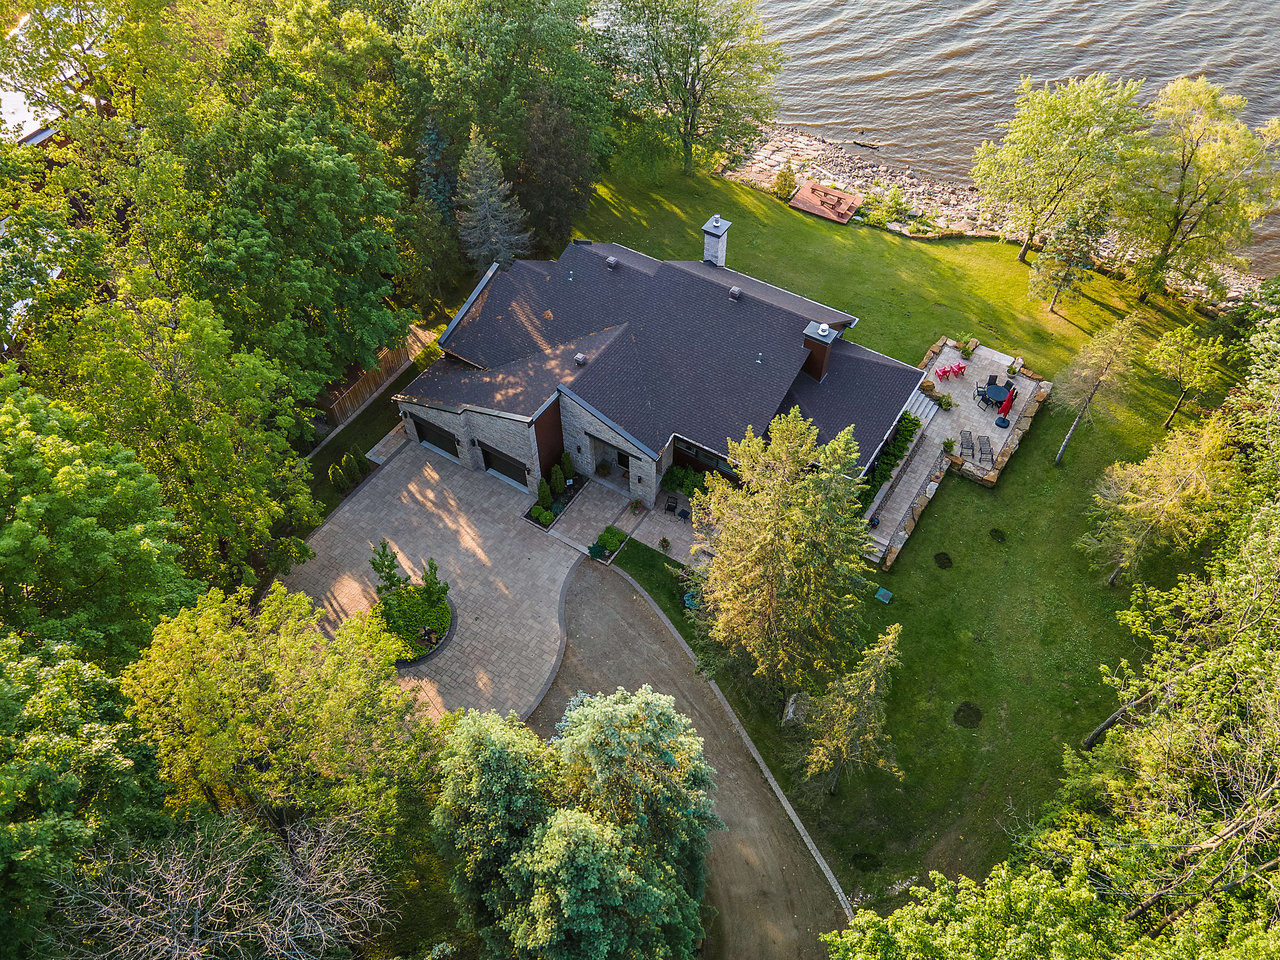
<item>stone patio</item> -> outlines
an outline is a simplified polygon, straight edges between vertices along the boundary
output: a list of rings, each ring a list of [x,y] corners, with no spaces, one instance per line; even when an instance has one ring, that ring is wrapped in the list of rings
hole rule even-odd
[[[966,361],[957,342],[944,339],[931,347],[922,366],[928,373],[921,392],[907,407],[920,418],[923,424],[903,462],[872,504],[869,515],[878,521],[873,531],[872,559],[891,565],[908,538],[923,509],[949,468],[986,486],[993,486],[1006,463],[1016,450],[1032,418],[1052,389],[1052,384],[1024,374],[1007,372],[1017,359],[979,344]],[[1009,427],[996,427],[997,409],[980,406],[973,394],[993,374],[1001,384],[1011,379],[1018,394],[1007,416]],[[942,380],[937,373],[938,367],[949,367],[962,360],[967,366],[964,376]],[[944,411],[925,395],[930,392],[952,396],[953,408]],[[980,437],[991,440],[992,459],[981,462]],[[961,450],[961,432],[967,430],[973,435],[973,451]],[[954,438],[955,448],[950,458],[944,454],[943,442]]]
[[[551,534],[569,543],[585,553],[590,544],[594,543],[604,527],[611,524],[629,532],[626,521],[632,517],[628,507],[629,500],[626,495],[606,486],[594,478],[588,480],[585,488],[574,499],[551,528]]]
[[[580,553],[521,518],[534,498],[487,474],[464,468],[417,444],[405,443],[348,498],[308,540],[316,556],[281,579],[288,589],[305,591],[330,614],[324,625],[331,630],[343,619],[371,607],[376,599],[375,578],[368,561],[376,544],[384,538],[397,551],[406,570],[416,576],[434,557],[457,610],[457,631],[446,647],[427,662],[401,672],[402,682],[418,691],[435,714],[465,707],[527,716],[537,707],[558,668],[563,651],[562,588]]]
[[[658,492],[655,509],[645,512],[632,534],[633,538],[656,550],[661,550],[660,542],[665,536],[671,544],[666,552],[673,560],[686,565],[697,562],[697,558],[693,557],[694,534],[692,522],[679,518],[678,511],[690,509],[689,500],[682,494],[663,489]],[[668,512],[665,508],[669,496],[676,497],[676,512]]]

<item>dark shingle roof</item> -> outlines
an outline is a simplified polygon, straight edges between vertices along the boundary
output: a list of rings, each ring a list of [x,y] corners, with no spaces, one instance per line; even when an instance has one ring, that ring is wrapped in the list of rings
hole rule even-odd
[[[925,372],[843,339],[835,339],[826,375],[820,383],[807,375],[796,378],[783,400],[778,412],[786,412],[795,406],[817,426],[821,443],[828,442],[852,423],[860,455],[860,466],[865,468],[898,418],[909,397],[923,379]]]
[[[674,433],[722,453],[728,438],[741,439],[749,425],[761,433],[797,385],[796,400],[820,426],[859,422],[859,440],[880,428],[880,407],[893,406],[894,418],[919,380],[919,371],[846,342],[833,359],[827,382],[840,366],[840,390],[805,391],[806,376],[797,377],[808,353],[803,340],[804,327],[811,321],[839,326],[853,322],[848,315],[734,271],[701,262],[661,262],[614,244],[570,244],[558,261],[521,261],[491,279],[482,297],[440,342],[446,352],[484,370],[470,369],[455,360],[429,368],[401,396],[450,405],[470,404],[529,416],[560,384],[656,453]],[[572,356],[580,350],[591,357],[585,366],[573,365]],[[875,384],[869,402],[859,379],[866,376]],[[740,297],[730,297],[730,287],[740,287]],[[903,369],[917,375],[909,385]]]

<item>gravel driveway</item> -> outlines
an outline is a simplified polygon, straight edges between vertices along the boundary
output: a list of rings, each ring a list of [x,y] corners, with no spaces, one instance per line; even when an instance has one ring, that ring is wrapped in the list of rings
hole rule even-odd
[[[706,757],[717,771],[716,810],[729,828],[714,835],[710,857],[708,899],[718,912],[703,956],[738,960],[824,960],[828,955],[816,936],[847,924],[835,896],[705,680],[644,598],[622,576],[598,563],[586,562],[571,572],[566,586],[565,607],[567,642],[561,667],[545,699],[528,721],[541,737],[551,736],[567,702],[578,690],[612,693],[618,686],[633,690],[648,682],[655,690],[674,696],[679,710],[689,716],[703,739]]]

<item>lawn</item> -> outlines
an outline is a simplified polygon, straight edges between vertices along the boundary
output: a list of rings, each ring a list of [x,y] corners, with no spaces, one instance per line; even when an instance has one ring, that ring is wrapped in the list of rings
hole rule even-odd
[[[931,871],[981,876],[1012,851],[1010,836],[1025,826],[1056,787],[1063,753],[1109,713],[1114,697],[1098,667],[1143,655],[1114,617],[1129,602],[1126,588],[1107,588],[1073,543],[1086,528],[1091,492],[1100,473],[1114,460],[1139,458],[1161,434],[1159,426],[1175,398],[1169,385],[1139,366],[1135,387],[1117,419],[1081,428],[1059,469],[1052,460],[1074,414],[1050,401],[992,490],[948,476],[892,570],[874,577],[895,595],[889,606],[872,601],[866,609],[869,636],[895,621],[904,624],[888,724],[904,776],[849,775],[835,799],[803,799],[797,785],[798,737],[779,732],[776,708],[741,676],[718,677],[776,775],[800,806],[808,826],[851,896],[881,908],[896,905],[902,882]],[[728,266],[862,317],[851,338],[914,365],[938,336],[974,334],[989,346],[1025,358],[1029,368],[1053,378],[1092,333],[1132,309],[1131,293],[1122,283],[1098,277],[1080,302],[1059,307],[1062,317],[1027,299],[1027,268],[1016,261],[1016,247],[988,240],[914,241],[873,228],[832,224],[793,211],[770,196],[715,178],[672,178],[660,184],[619,176],[604,182],[578,228],[585,238],[622,243],[659,258],[694,259],[702,250],[701,224],[715,212],[730,220]],[[686,630],[676,585],[660,554],[630,542],[616,561],[645,586],[677,625]],[[1193,318],[1181,305],[1159,304],[1143,314],[1146,335]],[[966,702],[982,713],[976,728],[956,724],[955,711]],[[946,553],[952,564],[942,569],[934,556]]]

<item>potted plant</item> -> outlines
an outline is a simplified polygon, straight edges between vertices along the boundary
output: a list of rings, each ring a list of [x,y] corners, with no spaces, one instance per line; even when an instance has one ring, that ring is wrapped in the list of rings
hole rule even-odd
[[[671,544],[669,538],[664,536],[659,541],[659,548],[665,553],[669,553]]]
[[[955,438],[949,437],[943,441],[943,449],[948,454],[953,454],[955,447]]]

